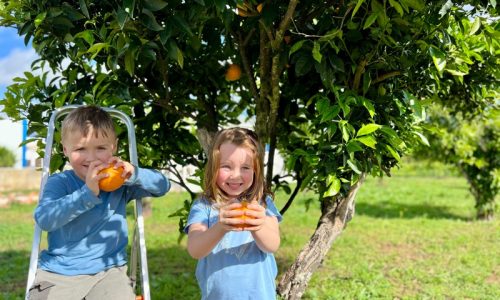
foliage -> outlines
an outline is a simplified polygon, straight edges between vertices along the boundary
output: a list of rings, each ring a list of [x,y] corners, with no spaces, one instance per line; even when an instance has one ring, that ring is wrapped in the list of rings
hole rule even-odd
[[[13,167],[15,164],[16,160],[16,156],[14,152],[13,152],[9,149],[3,146],[0,146],[0,167]]]
[[[422,148],[415,152],[417,156],[435,159],[453,165],[458,168],[468,181],[470,190],[476,201],[477,215],[478,219],[492,219],[496,208],[496,200],[500,187],[500,154],[498,144],[500,140],[500,111],[496,109],[488,109],[483,115],[470,119],[465,119],[462,115],[449,113],[446,109],[435,107],[429,113],[429,134],[430,148]]]

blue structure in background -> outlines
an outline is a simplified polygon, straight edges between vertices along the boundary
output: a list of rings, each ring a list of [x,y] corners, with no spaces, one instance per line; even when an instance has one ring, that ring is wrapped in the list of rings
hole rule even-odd
[[[22,144],[23,142],[22,149],[22,166],[23,168],[28,167],[28,163],[26,158],[27,148],[26,144],[24,142],[26,141],[27,137],[27,130],[28,124],[26,119],[25,118],[22,122]]]

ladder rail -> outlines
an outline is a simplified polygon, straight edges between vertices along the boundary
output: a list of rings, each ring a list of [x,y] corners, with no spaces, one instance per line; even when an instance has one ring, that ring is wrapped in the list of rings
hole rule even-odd
[[[134,233],[131,257],[130,261],[136,262],[137,248],[134,244],[136,241],[136,232],[139,234],[138,239],[140,255],[141,275],[142,283],[141,287],[144,300],[151,300],[150,295],[150,291],[144,228],[144,223],[142,207],[142,198],[135,199],[134,213],[136,222]],[[82,105],[68,105],[63,107],[58,108],[53,111],[49,120],[45,149],[42,167],[42,174],[39,195],[41,196],[50,173],[50,162],[52,154],[56,120]],[[130,117],[123,112],[116,109],[103,107],[111,116],[118,119],[124,123],[127,128],[130,161],[133,165],[138,166],[138,159],[134,126]],[[35,222],[29,269],[25,296],[25,300],[28,300],[29,290],[34,283],[38,262],[42,232],[41,228]],[[137,265],[134,262],[130,267],[130,273],[135,277]]]

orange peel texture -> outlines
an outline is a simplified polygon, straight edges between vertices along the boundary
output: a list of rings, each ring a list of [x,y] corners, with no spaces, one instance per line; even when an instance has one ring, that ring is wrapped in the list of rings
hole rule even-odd
[[[111,192],[116,190],[117,189],[122,186],[125,181],[125,179],[121,177],[122,172],[123,174],[124,168],[122,167],[118,167],[120,168],[115,169],[113,165],[111,165],[106,168],[100,171],[99,174],[106,173],[108,174],[108,177],[104,178],[99,181],[99,186],[100,190],[107,192]]]

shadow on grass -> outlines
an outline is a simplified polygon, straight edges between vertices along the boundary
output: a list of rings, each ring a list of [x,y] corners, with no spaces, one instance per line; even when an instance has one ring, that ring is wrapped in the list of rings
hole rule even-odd
[[[416,204],[402,204],[386,201],[375,204],[365,203],[356,203],[356,214],[368,216],[376,218],[391,218],[406,219],[417,218],[440,219],[448,219],[464,221],[472,221],[472,218],[450,212],[450,208],[446,206],[436,206]]]
[[[169,245],[168,247],[150,248],[147,249],[148,263],[151,291],[151,299],[200,299],[201,297],[195,276],[196,260],[190,257],[186,249],[179,245],[173,246]]]

